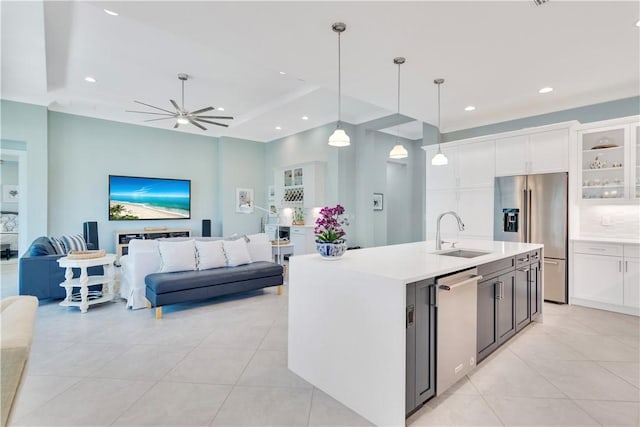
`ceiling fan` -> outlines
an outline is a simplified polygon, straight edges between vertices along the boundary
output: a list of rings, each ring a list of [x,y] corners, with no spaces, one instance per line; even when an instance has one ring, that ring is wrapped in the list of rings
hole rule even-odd
[[[233,116],[210,116],[201,114],[216,109],[211,106],[194,111],[189,111],[184,108],[184,83],[189,77],[187,74],[181,73],[177,75],[182,85],[182,103],[180,107],[174,99],[169,100],[175,109],[173,112],[169,110],[148,104],[135,100],[133,102],[162,111],[162,113],[154,112],[126,110],[128,112],[156,115],[165,117],[143,120],[146,122],[172,119],[176,119],[176,123],[173,127],[178,129],[179,125],[191,124],[203,130],[208,130],[200,122],[211,124],[228,128],[228,124],[217,122],[208,119],[228,119],[232,120]]]

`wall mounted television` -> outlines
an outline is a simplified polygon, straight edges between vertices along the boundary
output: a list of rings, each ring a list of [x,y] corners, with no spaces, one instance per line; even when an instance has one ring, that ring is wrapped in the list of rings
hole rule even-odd
[[[191,219],[191,180],[155,178],[109,175],[109,220],[152,220]]]

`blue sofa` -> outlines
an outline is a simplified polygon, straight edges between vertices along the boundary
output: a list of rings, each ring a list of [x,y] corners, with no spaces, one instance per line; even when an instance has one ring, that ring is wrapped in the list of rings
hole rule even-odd
[[[49,242],[48,238],[43,236],[34,240],[30,247],[20,259],[19,268],[19,295],[31,295],[36,297],[40,300],[49,299],[65,299],[67,290],[59,285],[65,281],[65,269],[60,267],[57,260],[66,255],[62,254],[57,254],[55,249]],[[88,268],[88,275],[103,275],[103,270],[102,266]],[[89,288],[91,290],[95,290],[100,291],[102,287],[100,284]],[[74,277],[79,277],[80,273],[80,269],[74,269]]]

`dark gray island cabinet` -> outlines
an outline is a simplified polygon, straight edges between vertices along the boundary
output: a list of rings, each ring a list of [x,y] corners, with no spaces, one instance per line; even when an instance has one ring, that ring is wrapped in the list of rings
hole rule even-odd
[[[478,266],[478,273],[484,277],[478,284],[477,307],[477,362],[481,361],[532,321],[536,320],[541,311],[542,297],[542,285],[540,265],[541,255],[541,249],[532,251]]]

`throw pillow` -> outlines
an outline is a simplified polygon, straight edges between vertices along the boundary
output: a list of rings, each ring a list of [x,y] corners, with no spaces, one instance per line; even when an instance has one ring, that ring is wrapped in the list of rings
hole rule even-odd
[[[48,238],[49,242],[54,249],[56,254],[66,254],[66,250],[64,244],[60,239],[54,237],[50,237]]]
[[[195,243],[197,255],[197,270],[203,270],[217,268],[226,266],[226,259],[223,247],[223,243],[221,240],[213,241],[202,241],[196,240]]]
[[[227,258],[227,266],[231,267],[236,266],[247,264],[251,262],[250,256],[245,239],[239,239],[231,241],[227,240],[223,241],[223,246],[226,258]]]
[[[34,240],[31,245],[29,249],[29,255],[34,256],[43,256],[57,254],[56,250],[53,246],[48,237],[42,236]]]
[[[87,246],[86,242],[81,234],[76,234],[74,235],[64,235],[60,237],[65,249],[65,253],[69,253],[71,250],[78,251],[87,251]]]
[[[160,272],[173,272],[195,270],[196,268],[196,259],[195,244],[194,240],[190,240],[181,242],[163,241],[157,242],[161,258],[161,267]]]
[[[251,262],[264,261],[273,262],[272,246],[267,234],[263,233],[259,233],[261,234],[247,235],[246,237],[249,241],[247,245],[251,260]]]

